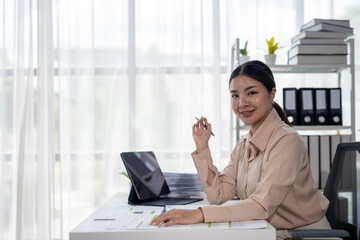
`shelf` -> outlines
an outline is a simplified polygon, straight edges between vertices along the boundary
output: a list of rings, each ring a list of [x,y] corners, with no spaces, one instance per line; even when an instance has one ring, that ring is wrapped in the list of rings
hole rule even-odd
[[[268,65],[271,69],[273,73],[337,73],[342,71],[345,69],[350,68],[350,65],[329,65],[323,64],[325,65]]]
[[[354,38],[348,38],[346,42],[349,48],[347,64],[304,64],[298,65],[280,64],[268,65],[274,74],[338,74],[338,87],[341,87],[342,73],[343,70],[349,71],[350,76],[345,75],[350,79],[351,88],[350,95],[350,126],[300,126],[294,126],[294,129],[303,133],[311,135],[317,134],[321,135],[326,133],[331,134],[351,134],[353,140],[356,140],[355,117],[355,77]],[[230,116],[231,124],[230,144],[232,147],[233,139],[233,132],[235,132],[235,141],[240,140],[240,135],[250,128],[249,127],[243,126],[239,126],[240,121],[233,122],[234,116],[231,110]],[[240,55],[239,48],[240,39],[236,38],[234,47],[232,48],[231,63],[231,69],[233,70],[236,63],[240,61]],[[236,131],[238,129],[241,131]]]
[[[352,129],[351,126],[330,125],[311,125],[307,126],[305,125],[301,126],[297,125],[292,127],[298,131],[327,131],[346,130],[350,130]],[[251,128],[248,126],[240,126],[240,130],[247,130],[247,131]],[[235,131],[235,128],[234,129]]]
[[[311,126],[292,126],[297,130],[306,130],[319,131],[336,130],[351,130],[351,126],[347,126],[331,125],[315,125]]]

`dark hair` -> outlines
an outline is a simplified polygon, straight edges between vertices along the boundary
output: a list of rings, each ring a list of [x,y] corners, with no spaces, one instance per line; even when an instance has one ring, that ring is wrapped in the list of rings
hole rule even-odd
[[[229,81],[229,85],[234,78],[240,76],[246,76],[262,83],[268,91],[270,93],[274,87],[275,88],[277,87],[276,86],[272,71],[271,70],[267,65],[260,61],[255,60],[253,61],[249,61],[239,66],[231,73]],[[273,102],[273,106],[280,117],[282,121],[283,121],[291,127],[291,123],[290,123],[284,110],[282,109],[280,105],[275,102]]]

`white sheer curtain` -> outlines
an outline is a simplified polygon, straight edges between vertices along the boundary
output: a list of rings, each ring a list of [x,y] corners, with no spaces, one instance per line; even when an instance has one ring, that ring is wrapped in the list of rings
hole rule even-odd
[[[59,187],[56,195],[59,202],[58,208],[61,213],[59,220],[62,225],[61,238],[67,238],[67,233],[83,218],[89,214],[89,210],[93,209],[119,190],[125,191],[128,187],[127,180],[118,174],[123,168],[119,156],[119,152],[128,150],[128,137],[130,133],[128,129],[128,86],[127,63],[127,14],[128,8],[127,1],[69,1],[56,1],[54,15],[54,22],[55,36],[54,40],[55,60],[57,72],[55,80],[55,102],[57,123],[55,128],[56,136],[56,170],[55,177]]]
[[[55,159],[53,152],[53,106],[52,99],[53,95],[52,84],[53,75],[51,30],[52,26],[51,19],[48,15],[51,9],[51,2],[41,0],[37,1],[11,1],[2,2],[2,32],[1,91],[1,160],[0,164],[1,178],[1,235],[2,239],[50,239],[52,235],[54,210],[53,205],[53,164]]]
[[[163,0],[153,1],[121,1],[115,0],[87,2],[69,0],[54,2],[54,49],[55,77],[54,81],[55,107],[55,208],[60,210],[61,215],[56,217],[62,224],[58,234],[62,238],[66,238],[69,231],[94,208],[118,191],[127,191],[127,180],[117,173],[124,169],[119,156],[119,152],[133,150],[153,150],[157,156],[164,171],[195,171],[190,155],[193,148],[191,128],[196,116],[206,115],[213,123],[216,134],[214,149],[214,156],[220,156],[221,142],[220,109],[220,77],[226,78],[226,64],[220,65],[220,49],[219,34],[214,35],[219,29],[212,18],[215,13],[219,19],[219,13],[210,1],[205,4],[201,1],[177,1],[176,3]],[[221,68],[224,74],[220,76]]]
[[[125,169],[119,157],[119,152],[133,150],[154,150],[164,171],[196,172],[189,154],[195,149],[190,131],[196,117],[206,116],[212,124],[215,137],[211,138],[210,145],[216,164],[220,169],[227,164],[230,150],[230,107],[227,84],[230,68],[230,50],[235,38],[240,37],[242,43],[248,39],[251,59],[263,60],[263,50],[267,39],[273,36],[284,46],[279,51],[279,63],[285,63],[291,37],[298,31],[298,25],[316,17],[331,17],[344,18],[348,12],[347,7],[338,1],[322,1],[325,7],[314,14],[311,1],[263,0],[252,1],[188,0],[177,1],[159,0],[18,0],[12,1],[0,0],[0,128],[0,239],[68,239],[68,233],[97,207],[118,191],[128,192],[128,180],[117,173]],[[289,82],[283,76],[276,76],[279,89]],[[352,12],[353,26],[360,26],[356,20],[360,13]],[[306,84],[314,83],[312,78],[299,79]],[[277,101],[281,103],[281,93]],[[349,5],[360,6],[355,2]],[[295,79],[299,76],[286,76]]]

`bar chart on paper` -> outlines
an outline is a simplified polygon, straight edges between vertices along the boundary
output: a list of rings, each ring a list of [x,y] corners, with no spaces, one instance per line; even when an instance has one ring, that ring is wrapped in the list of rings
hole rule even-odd
[[[153,219],[160,215],[162,210],[158,209],[148,208],[149,209],[139,208],[136,209],[132,208],[122,210],[120,215],[118,213],[116,220],[109,224],[108,228],[109,230],[126,229],[156,229],[160,227],[161,227],[161,225],[157,226],[152,226],[148,224],[153,220],[151,219]]]
[[[266,228],[267,226],[266,221],[261,221],[233,222],[211,223],[205,223],[186,225],[174,225],[167,227],[164,226],[163,223],[157,226],[149,225],[151,221],[162,213],[162,207],[142,206],[125,206],[121,209],[119,209],[116,215],[116,219],[110,223],[107,227],[107,229],[112,230],[129,229],[144,230],[159,229],[159,228],[172,230],[170,229],[257,229]],[[170,209],[177,208],[176,206],[169,206]],[[195,207],[187,208],[183,205],[182,207],[188,209],[192,209]]]

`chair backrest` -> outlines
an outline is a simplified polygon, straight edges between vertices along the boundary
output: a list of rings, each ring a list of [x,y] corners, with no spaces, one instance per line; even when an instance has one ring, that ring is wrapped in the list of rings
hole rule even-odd
[[[356,162],[360,157],[360,142],[353,142],[351,143],[342,143],[338,145],[328,178],[324,190],[324,194],[330,202],[326,215],[332,228],[335,229],[345,229],[350,233],[351,237],[350,239],[357,239],[358,224],[357,201],[357,173]]]

